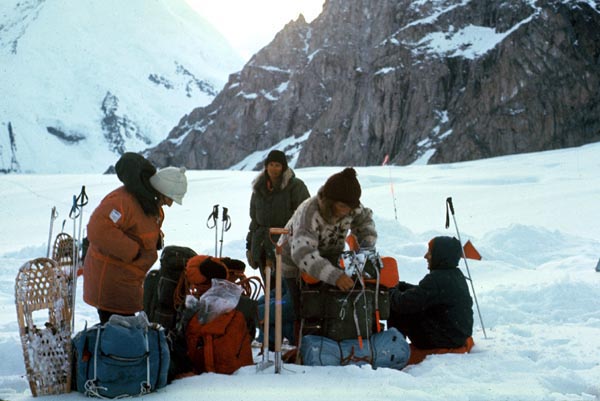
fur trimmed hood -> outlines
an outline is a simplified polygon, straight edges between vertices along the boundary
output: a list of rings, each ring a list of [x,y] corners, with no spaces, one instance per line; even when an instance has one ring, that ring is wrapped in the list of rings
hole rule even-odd
[[[256,192],[266,192],[266,186],[267,174],[264,168],[252,182],[252,190]],[[289,184],[291,180],[296,176],[292,169],[288,167],[287,169],[282,172],[282,176],[279,188],[274,189],[282,190],[286,188]]]

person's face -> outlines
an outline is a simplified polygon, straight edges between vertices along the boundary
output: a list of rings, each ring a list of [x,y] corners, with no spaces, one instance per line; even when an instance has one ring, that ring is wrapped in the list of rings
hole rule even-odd
[[[333,214],[335,218],[340,219],[347,216],[352,210],[352,208],[346,204],[340,201],[335,201],[333,204]]]
[[[267,173],[270,179],[272,180],[276,180],[280,177],[281,177],[283,170],[283,166],[281,163],[272,161],[267,164]]]
[[[424,256],[424,257],[427,261],[428,267],[429,270],[431,267],[431,258],[432,260],[431,250],[430,252],[429,248]]]
[[[170,198],[166,196],[161,194],[159,200],[160,206],[167,205],[165,206],[171,207],[173,203],[173,200]]]

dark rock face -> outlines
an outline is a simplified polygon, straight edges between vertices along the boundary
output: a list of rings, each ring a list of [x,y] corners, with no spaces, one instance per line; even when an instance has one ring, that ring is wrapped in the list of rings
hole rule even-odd
[[[7,126],[8,142],[10,146],[10,149],[4,148],[0,145],[0,160],[4,159],[8,160],[10,157],[10,162],[7,167],[0,168],[0,173],[12,173],[20,171],[20,166],[18,161],[16,157],[17,149],[14,132],[12,127],[12,123],[8,122]],[[2,153],[5,152],[5,154]]]
[[[228,83],[209,106],[196,109],[182,118],[166,140],[144,153],[158,166],[181,165],[193,169],[218,169],[233,166],[255,151],[275,146],[287,152],[301,148],[296,167],[339,165],[379,165],[388,154],[391,163],[403,165],[415,162],[442,163],[575,146],[600,140],[600,9],[589,2],[547,0],[531,1],[491,1],[443,0],[431,1],[327,0],[321,15],[309,25],[302,17],[290,23],[238,73],[231,75]]]
[[[102,102],[101,109],[103,116],[101,123],[102,130],[110,150],[120,155],[126,153],[126,144],[129,139],[134,138],[142,141],[147,144],[151,144],[151,140],[143,135],[136,123],[125,116],[118,115],[119,103],[118,97],[108,91]]]

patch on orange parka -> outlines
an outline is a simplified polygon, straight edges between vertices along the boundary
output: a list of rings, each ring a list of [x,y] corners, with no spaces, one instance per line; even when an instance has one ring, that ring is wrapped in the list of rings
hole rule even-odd
[[[466,341],[464,346],[456,348],[446,348],[424,349],[420,349],[416,347],[412,344],[410,344],[410,356],[407,365],[417,364],[423,361],[428,355],[441,354],[454,353],[456,354],[469,353],[474,346],[474,342],[472,337],[468,337]]]

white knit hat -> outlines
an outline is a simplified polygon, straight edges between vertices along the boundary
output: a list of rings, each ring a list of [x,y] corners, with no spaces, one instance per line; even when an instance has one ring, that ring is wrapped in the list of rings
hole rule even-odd
[[[167,167],[158,171],[149,179],[152,186],[159,192],[181,205],[182,204],[182,200],[187,190],[187,180],[185,174],[186,169],[183,167]]]

